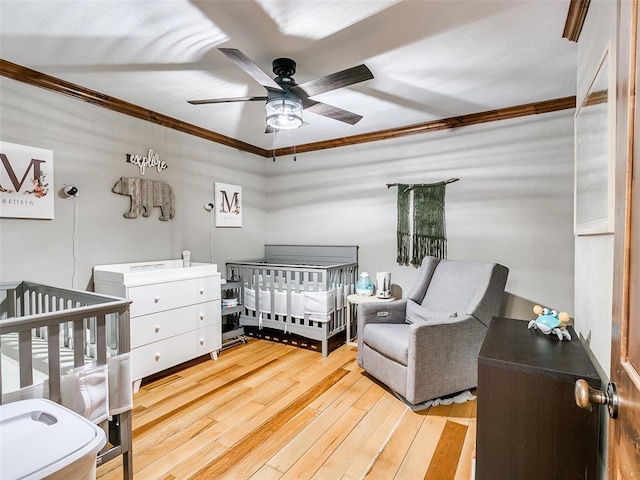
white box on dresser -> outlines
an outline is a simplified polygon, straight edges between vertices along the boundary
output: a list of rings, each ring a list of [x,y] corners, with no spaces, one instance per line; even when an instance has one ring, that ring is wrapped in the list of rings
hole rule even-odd
[[[96,292],[127,298],[133,301],[130,309],[131,335],[132,376],[134,383],[134,391],[138,391],[143,378],[168,368],[208,353],[215,360],[222,345],[220,290],[220,275],[215,264],[192,263],[190,267],[183,267],[183,260],[160,261],[94,266],[94,283]]]

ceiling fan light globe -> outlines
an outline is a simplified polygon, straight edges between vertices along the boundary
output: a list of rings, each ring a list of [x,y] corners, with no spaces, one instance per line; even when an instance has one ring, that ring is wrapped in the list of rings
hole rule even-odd
[[[292,129],[301,127],[303,125],[303,121],[301,117],[292,115],[284,115],[279,114],[267,117],[266,124],[276,129]]]
[[[281,97],[270,99],[266,104],[266,124],[277,129],[291,129],[301,127],[303,124],[302,112],[303,108],[302,103],[298,98],[290,97]]]

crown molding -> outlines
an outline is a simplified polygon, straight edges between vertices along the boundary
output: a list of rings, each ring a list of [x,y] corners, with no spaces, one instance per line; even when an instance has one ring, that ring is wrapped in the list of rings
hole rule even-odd
[[[516,106],[464,115],[423,123],[351,136],[295,146],[295,152],[293,147],[282,148],[267,152],[268,157],[275,157],[358,144],[391,139],[405,136],[486,123],[538,114],[542,114],[562,110],[575,108],[576,102],[575,95],[561,98]]]
[[[104,108],[137,118],[249,153],[268,158],[296,153],[301,153],[391,139],[409,135],[421,134],[440,130],[456,128],[537,114],[549,113],[554,111],[575,108],[576,97],[573,96],[487,111],[423,123],[299,145],[294,148],[288,147],[272,150],[268,150],[194,125],[116,98],[4,60],[0,58],[0,75],[18,81],[59,93]]]
[[[85,102],[173,129],[243,151],[261,156],[268,156],[268,152],[261,148],[174,118],[110,96],[22,66],[0,59],[0,75],[58,93],[72,97]]]
[[[563,33],[563,38],[566,38],[571,41],[577,42],[581,32],[586,16],[590,4],[590,0],[570,0],[570,3]]]

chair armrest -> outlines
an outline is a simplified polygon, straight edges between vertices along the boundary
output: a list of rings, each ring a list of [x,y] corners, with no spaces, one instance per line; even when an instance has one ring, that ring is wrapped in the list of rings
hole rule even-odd
[[[372,323],[404,323],[406,318],[406,313],[407,299],[400,299],[386,302],[378,302],[364,303],[357,305],[358,309],[357,321],[358,343],[358,365],[363,367],[363,334],[365,326]],[[388,315],[378,316],[378,313],[385,313]]]
[[[406,319],[406,311],[407,299],[400,299],[387,302],[377,302],[358,304],[358,331],[363,331],[364,326],[369,323],[404,323]],[[386,313],[387,315],[380,316],[379,313]]]
[[[488,328],[474,316],[449,317],[438,323],[416,323],[412,324],[409,331],[408,360],[408,379],[407,392],[428,392],[427,396],[422,401],[453,393],[477,386],[477,358]]]

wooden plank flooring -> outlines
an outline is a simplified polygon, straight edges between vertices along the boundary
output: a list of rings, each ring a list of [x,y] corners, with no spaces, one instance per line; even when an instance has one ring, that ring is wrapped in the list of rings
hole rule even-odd
[[[433,407],[422,412],[413,412],[384,387],[365,374],[357,365],[357,348],[343,345],[324,358],[317,352],[262,340],[250,339],[248,343],[223,351],[217,361],[205,360],[144,385],[134,397],[133,429],[134,475],[136,480],[169,479],[279,480],[298,479],[331,480],[382,479],[466,480],[470,478],[472,454],[475,442],[476,402]],[[98,468],[97,478],[103,480],[122,479],[120,460],[116,459]]]

